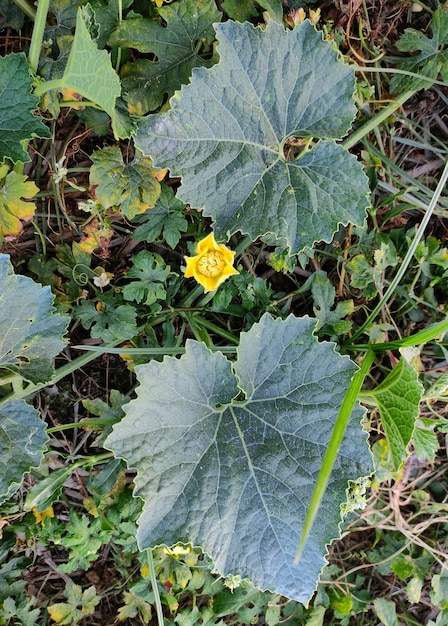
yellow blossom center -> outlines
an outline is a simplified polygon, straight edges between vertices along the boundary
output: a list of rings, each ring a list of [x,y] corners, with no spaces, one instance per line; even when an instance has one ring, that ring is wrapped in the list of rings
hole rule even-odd
[[[200,257],[197,263],[197,271],[201,274],[207,277],[215,277],[221,273],[225,265],[225,260],[221,252],[217,250],[211,250]]]

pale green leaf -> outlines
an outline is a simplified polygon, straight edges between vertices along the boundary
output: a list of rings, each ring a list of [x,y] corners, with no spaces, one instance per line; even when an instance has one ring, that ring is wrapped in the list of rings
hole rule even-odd
[[[0,404],[0,502],[2,502],[14,493],[21,483],[24,473],[30,471],[31,468],[38,466],[42,458],[45,444],[48,438],[45,432],[45,423],[40,419],[38,411],[22,400],[11,400]]]
[[[131,219],[136,215],[144,212],[149,208],[154,206],[161,192],[160,182],[155,178],[157,172],[152,166],[151,160],[138,154],[132,161],[125,163],[119,147],[108,147],[93,152],[91,156],[93,164],[90,171],[90,182],[96,186],[96,195],[105,209],[113,206],[119,207],[126,217]]]
[[[413,432],[412,438],[414,447],[415,455],[418,459],[429,461],[430,463],[434,462],[439,446],[437,434],[431,430],[428,430],[424,428],[416,427]]]
[[[105,50],[99,50],[90,35],[85,22],[86,16],[86,9],[78,8],[75,35],[62,79],[65,88],[71,89],[80,94],[85,98],[97,104],[111,117],[113,122],[115,118],[115,109],[116,99],[120,96],[121,90],[120,81],[112,66],[110,56]]]
[[[154,54],[156,59],[150,60],[141,58],[124,66],[121,75],[125,98],[132,112],[139,115],[158,109],[166,98],[172,96],[177,89],[188,82],[194,67],[211,66],[217,59],[204,57],[202,53],[204,46],[210,50],[215,36],[212,24],[219,21],[221,17],[214,0],[184,0],[160,8],[159,13],[166,25],[162,25],[158,20],[135,17],[122,21],[109,40],[109,45],[136,49],[141,52]]]
[[[388,375],[385,380],[369,393],[377,403],[380,411],[382,424],[389,446],[395,471],[399,468],[407,453],[407,448],[413,433],[416,420],[419,414],[419,406],[422,396],[423,388],[418,379],[418,373],[403,357],[398,364]]]
[[[299,565],[294,565],[294,557],[310,498],[339,409],[356,367],[349,359],[336,353],[333,344],[319,343],[313,335],[314,319],[290,317],[286,320],[274,319],[266,314],[248,333],[242,333],[236,361],[232,364],[219,352],[212,352],[201,343],[188,340],[185,355],[135,367],[139,381],[138,397],[125,406],[126,417],[114,427],[105,444],[137,470],[136,493],[144,499],[144,510],[139,521],[138,541],[142,549],[164,543],[170,545],[180,541],[202,546],[212,557],[219,572],[225,575],[231,573],[250,578],[255,585],[306,602],[314,590],[324,558],[326,544],[339,533],[340,506],[345,500],[348,480],[371,472],[371,458],[360,422],[362,411],[356,407],[351,419],[316,520]]]
[[[69,319],[53,313],[53,297],[49,287],[43,287],[27,277],[15,274],[8,256],[1,253],[0,258],[0,368],[5,368],[33,382],[45,382],[50,379],[53,371],[53,358],[66,346],[63,338]]]
[[[33,111],[38,107],[38,98],[31,94],[32,83],[26,58],[23,53],[14,54],[14,53],[0,58],[0,95],[2,104],[0,110],[0,164],[7,158],[14,162],[20,161],[24,163],[30,161],[28,154],[21,143],[34,137],[51,137],[49,130],[38,117],[34,116]]]
[[[391,601],[384,598],[376,598],[373,603],[376,614],[379,619],[384,626],[399,626],[398,619],[396,613],[396,608],[395,603]]]
[[[356,111],[353,100],[354,71],[338,59],[335,49],[307,21],[290,32],[272,21],[264,29],[230,21],[216,26],[220,62],[210,69],[199,68],[194,71],[189,85],[184,87],[170,100],[171,110],[165,114],[151,115],[141,121],[136,136],[136,145],[159,166],[170,168],[172,176],[180,176],[183,181],[178,193],[180,199],[202,209],[204,214],[213,218],[216,237],[224,238],[237,231],[248,234],[252,238],[274,239],[294,253],[320,240],[330,241],[339,224],[363,223],[367,203],[368,185],[360,163],[341,146],[332,141],[346,135]],[[287,160],[283,149],[294,152],[294,148],[286,143],[289,138],[304,142],[302,151],[294,161]]]

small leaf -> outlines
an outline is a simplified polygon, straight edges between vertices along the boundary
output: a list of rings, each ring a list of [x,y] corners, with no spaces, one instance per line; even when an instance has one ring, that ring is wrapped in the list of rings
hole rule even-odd
[[[53,371],[53,358],[66,346],[62,338],[66,330],[69,319],[53,313],[53,297],[49,287],[43,287],[33,282],[30,278],[14,274],[8,255],[0,254],[0,368],[5,368],[33,382],[45,382],[50,379]]]
[[[40,419],[38,411],[22,400],[11,400],[0,404],[0,502],[2,502],[13,494],[19,486],[25,473],[32,468],[38,467],[42,458],[45,444],[48,438],[45,432],[45,423]]]
[[[384,626],[399,626],[398,619],[396,613],[396,608],[395,603],[384,598],[376,598],[373,603],[376,614],[379,619]]]
[[[418,379],[418,373],[403,357],[398,364],[388,375],[385,380],[369,393],[374,399],[378,405],[384,430],[389,446],[395,471],[399,468],[407,453],[407,448],[414,430],[415,422],[419,415],[419,406],[422,396],[423,388]]]
[[[102,294],[98,309],[92,301],[82,301],[79,307],[74,310],[73,317],[80,320],[85,329],[91,329],[91,336],[95,338],[101,338],[104,342],[109,343],[126,339],[135,335],[137,331],[136,320],[136,312],[133,306],[127,305],[119,305],[107,294]]]
[[[434,11],[431,25],[432,37],[428,37],[421,32],[413,29],[406,29],[397,42],[397,48],[403,52],[421,51],[416,55],[407,55],[399,61],[400,69],[422,75],[435,80],[440,72],[443,81],[448,83],[448,52],[446,48],[448,41],[448,12],[446,2]],[[422,89],[429,89],[432,83],[431,81],[419,79],[412,76],[394,75],[391,80],[390,87],[392,93],[401,93],[409,89],[417,90]]]
[[[178,200],[170,186],[162,185],[161,193],[154,207],[135,217],[133,222],[140,225],[133,232],[132,237],[140,241],[144,241],[151,243],[163,234],[163,238],[169,246],[174,249],[177,245],[181,237],[181,233],[187,231],[188,225],[188,221],[182,216],[182,211],[185,207],[184,203]]]
[[[159,300],[164,300],[166,297],[166,292],[164,288],[164,284],[170,272],[170,266],[166,266],[162,258],[158,255],[149,253],[148,251],[143,251],[134,256],[133,261],[134,265],[126,275],[127,278],[135,278],[139,280],[128,282],[123,289],[123,297],[127,300],[133,300],[139,303],[144,302],[145,305],[150,306]]]
[[[49,138],[51,135],[48,128],[44,125],[40,119],[31,113],[38,107],[38,98],[31,94],[32,82],[29,72],[29,67],[25,55],[21,53],[14,53],[0,58],[0,92],[2,100],[2,105],[0,111],[0,164],[4,161],[6,157],[15,163],[19,161],[24,163],[31,160],[22,145],[22,141],[26,141],[36,136]]]
[[[68,59],[62,79],[65,88],[71,89],[91,101],[99,105],[111,118],[114,126],[115,116],[115,103],[121,92],[120,80],[112,66],[109,54],[104,50],[99,50],[91,38],[86,24],[87,16],[87,10],[81,7],[78,9],[75,34]]]
[[[339,224],[363,223],[367,204],[368,184],[360,163],[341,146],[332,141],[347,133],[355,113],[353,69],[338,60],[336,51],[308,21],[290,31],[271,21],[264,30],[247,23],[228,22],[215,26],[219,43],[220,62],[210,69],[196,68],[188,86],[184,86],[171,99],[171,110],[164,114],[150,115],[140,121],[135,141],[144,154],[151,155],[156,165],[170,169],[172,176],[180,176],[183,180],[177,196],[212,218],[217,239],[225,239],[237,231],[283,245],[293,254],[321,240],[330,241]],[[294,149],[303,150],[294,157]]]
[[[210,49],[215,36],[212,24],[219,21],[221,17],[214,0],[183,0],[160,8],[159,13],[166,26],[155,20],[135,17],[122,21],[109,40],[109,45],[136,49],[141,52],[155,54],[155,60],[139,59],[124,66],[121,75],[125,98],[131,111],[139,116],[160,108],[165,98],[171,97],[177,89],[188,82],[194,67],[203,66],[210,66],[216,61],[212,58],[206,59],[201,55],[201,49],[205,46]]]
[[[107,438],[105,446],[137,470],[135,493],[144,499],[144,509],[139,521],[138,540],[141,549],[161,544],[189,543],[202,546],[212,557],[221,575],[233,573],[250,578],[255,585],[306,602],[314,590],[324,558],[326,544],[339,533],[340,506],[344,501],[349,480],[371,472],[371,459],[360,423],[362,412],[359,407],[353,412],[317,518],[299,564],[294,565],[294,557],[310,498],[341,403],[356,368],[350,360],[336,353],[332,344],[318,342],[313,335],[314,321],[308,318],[274,319],[266,314],[246,333],[242,333],[237,359],[233,364],[220,353],[208,350],[203,343],[187,340],[186,353],[179,359],[168,357],[161,363],[153,361],[135,368],[139,380],[138,397],[124,406],[126,415]]]
[[[97,185],[96,194],[102,205],[106,208],[114,206],[119,207],[125,216],[130,219],[154,206],[161,192],[161,186],[156,177],[157,171],[152,166],[151,160],[143,157],[139,154],[135,156],[134,160],[128,163],[124,163],[120,147],[109,147],[93,152],[91,158],[93,162],[90,173],[90,180],[92,184]]]
[[[2,186],[0,188],[0,237],[5,236],[17,235],[21,232],[22,228],[21,220],[26,221],[33,218],[35,210],[35,204],[31,202],[26,202],[23,198],[31,199],[40,191],[33,181],[26,181],[26,176],[11,170],[7,175]]]

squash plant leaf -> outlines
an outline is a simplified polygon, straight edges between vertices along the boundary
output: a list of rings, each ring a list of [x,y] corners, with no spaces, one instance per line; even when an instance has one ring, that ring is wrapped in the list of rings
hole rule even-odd
[[[109,39],[109,45],[136,49],[141,52],[155,55],[154,60],[140,59],[123,67],[121,77],[126,100],[132,112],[139,115],[158,109],[166,97],[171,97],[173,93],[189,80],[193,67],[202,66],[211,66],[214,62],[212,46],[215,36],[213,23],[219,21],[222,15],[217,9],[214,0],[183,0],[174,4],[161,7],[159,13],[166,26],[153,19],[134,17],[124,20]]]
[[[45,424],[40,418],[37,410],[22,400],[11,400],[0,403],[0,503],[12,495],[20,485],[24,473],[39,465],[43,454],[45,444],[48,438],[45,432]]]
[[[438,7],[434,12],[431,24],[432,37],[428,37],[421,32],[413,29],[407,29],[397,42],[396,46],[401,52],[410,53],[420,51],[415,55],[408,54],[397,63],[401,69],[436,80],[439,74],[444,82],[448,82],[448,52],[446,48],[448,44],[448,2]],[[414,76],[395,75],[392,78],[390,84],[391,93],[401,93],[409,89],[417,90],[422,89],[428,89],[432,84],[429,80],[420,79]]]
[[[98,49],[91,37],[86,24],[90,17],[86,8],[79,8],[77,14],[76,29],[69,56],[62,79],[64,88],[72,90],[98,105],[111,117],[113,127],[115,127],[115,109],[116,101],[121,92],[120,81],[112,66],[110,56],[107,51]]]
[[[274,238],[293,253],[320,240],[330,241],[339,224],[363,223],[368,193],[367,179],[355,157],[333,141],[346,133],[355,114],[353,98],[354,71],[337,58],[337,52],[307,20],[290,32],[272,21],[264,29],[230,21],[215,26],[219,43],[220,62],[210,69],[200,68],[194,70],[190,83],[174,95],[170,102],[172,107],[167,113],[148,116],[140,121],[135,143],[143,153],[152,157],[155,165],[169,168],[173,176],[180,176],[183,182],[177,194],[181,200],[203,210],[204,214],[213,218],[216,238],[225,238],[238,230],[252,237]],[[302,151],[290,161],[296,150]]]
[[[107,147],[93,152],[91,158],[93,162],[90,173],[90,182],[97,186],[95,193],[104,208],[118,207],[129,220],[136,215],[144,212],[149,208],[154,206],[161,192],[161,186],[156,177],[157,171],[152,166],[151,160],[137,153],[132,161],[124,163],[120,147]]]
[[[7,255],[0,253],[0,367],[18,374],[24,378],[35,383],[49,381],[53,372],[53,358],[66,346],[63,338],[69,319],[53,312],[53,297],[49,287],[42,287],[26,276],[16,275]]]
[[[319,513],[299,564],[294,564],[295,553],[309,501],[342,400],[356,368],[349,358],[338,355],[332,343],[319,343],[313,333],[315,320],[290,316],[285,321],[266,314],[247,332],[242,334],[236,362],[232,364],[222,353],[212,352],[200,342],[188,340],[185,354],[179,359],[170,357],[135,367],[139,381],[138,397],[124,407],[126,415],[107,438],[106,447],[137,469],[136,494],[144,499],[144,509],[139,521],[138,540],[142,549],[160,544],[190,543],[201,546],[212,558],[219,572],[225,575],[232,573],[250,578],[255,585],[306,602],[314,590],[324,558],[326,544],[339,534],[340,506],[345,500],[348,480],[371,472],[370,453],[359,421],[363,413],[359,406],[354,410]]]
[[[19,161],[24,163],[30,161],[28,154],[24,149],[21,142],[29,140],[33,137],[51,137],[50,131],[33,112],[38,107],[38,98],[31,93],[32,83],[26,58],[23,53],[14,53],[0,58],[0,96],[2,103],[0,110],[0,164],[7,158],[15,163]]]
[[[26,221],[30,219],[34,216],[35,208],[35,204],[24,200],[33,198],[39,190],[33,181],[27,181],[26,176],[14,171],[8,173],[3,181],[0,180],[0,237],[9,236],[17,236],[22,230],[22,225],[21,220]]]
[[[416,421],[419,415],[419,406],[423,392],[423,387],[419,381],[417,371],[403,357],[398,364],[374,390],[368,392],[368,396],[372,396],[380,411],[381,420],[391,453],[394,469],[398,470],[407,453],[406,449],[410,441],[414,431]]]

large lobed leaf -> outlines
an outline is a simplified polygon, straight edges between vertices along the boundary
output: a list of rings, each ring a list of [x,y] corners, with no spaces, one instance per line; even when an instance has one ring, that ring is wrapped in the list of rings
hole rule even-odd
[[[11,400],[0,404],[0,502],[2,502],[14,493],[20,485],[24,473],[39,465],[42,457],[45,444],[48,438],[45,432],[45,423],[40,419],[38,411],[22,400]]]
[[[173,93],[189,80],[193,67],[213,65],[214,58],[205,59],[200,50],[204,46],[211,47],[215,35],[212,24],[220,19],[221,13],[217,10],[215,0],[183,0],[174,4],[161,7],[159,13],[166,26],[153,19],[138,17],[132,17],[121,22],[109,40],[109,45],[135,48],[141,52],[156,55],[153,60],[139,59],[124,66],[121,75],[124,89],[126,93],[125,98],[131,111],[140,115],[158,109],[162,104],[166,96],[171,97]]]
[[[341,403],[355,369],[350,360],[335,353],[333,344],[318,342],[313,334],[314,319],[289,317],[285,321],[266,315],[249,332],[243,333],[234,365],[219,352],[213,353],[201,343],[188,340],[186,354],[179,359],[170,358],[136,367],[139,382],[138,397],[125,406],[126,417],[116,425],[106,441],[106,446],[137,469],[136,492],[146,502],[139,523],[138,539],[141,549],[163,543],[190,542],[209,552],[222,575],[232,572],[251,579],[256,585],[307,602],[315,587],[324,558],[326,544],[338,534],[341,503],[345,502],[347,482],[371,471],[371,462],[360,420],[363,411],[358,407],[353,414],[318,517],[299,564],[294,565],[294,558],[308,504]]]
[[[15,274],[8,256],[0,253],[0,368],[5,368],[20,375],[33,382],[45,382],[50,379],[53,371],[53,358],[66,346],[63,338],[69,319],[53,312],[53,297],[49,287],[43,287],[27,277]]]
[[[15,163],[19,161],[26,162],[30,159],[21,142],[29,140],[33,137],[51,137],[48,129],[39,118],[33,115],[33,111],[37,108],[38,100],[31,92],[32,83],[26,58],[23,52],[0,57],[0,97],[2,104],[0,108],[0,164],[6,157]]]
[[[151,115],[140,122],[135,141],[143,153],[152,156],[155,165],[170,168],[172,175],[183,178],[178,197],[213,218],[216,236],[222,238],[238,231],[249,234],[252,238],[263,237],[275,238],[294,253],[319,240],[329,241],[340,223],[363,223],[368,191],[367,179],[355,157],[333,141],[347,133],[354,114],[354,71],[338,59],[336,51],[308,21],[290,31],[271,21],[264,31],[247,23],[229,22],[215,26],[219,43],[220,62],[211,69],[195,68],[189,85],[183,87],[171,100],[171,110],[165,114]],[[312,143],[293,161],[288,161],[284,154],[285,144],[290,137]]]

